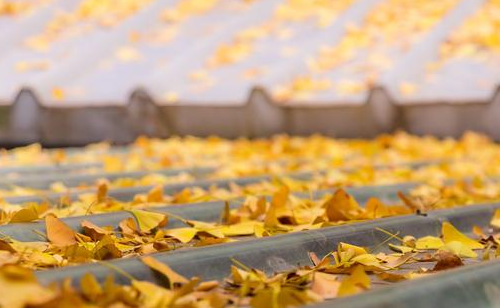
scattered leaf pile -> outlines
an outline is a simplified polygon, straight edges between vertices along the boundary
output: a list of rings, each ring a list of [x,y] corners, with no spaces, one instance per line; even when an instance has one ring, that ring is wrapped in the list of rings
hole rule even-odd
[[[500,200],[500,183],[496,180],[488,180],[487,177],[497,175],[496,167],[486,164],[480,167],[478,163],[464,162],[425,166],[414,169],[406,167],[376,169],[372,168],[359,168],[352,171],[331,171],[324,175],[317,175],[309,180],[298,180],[285,177],[243,185],[230,184],[228,188],[213,186],[208,188],[188,187],[174,194],[164,194],[162,185],[155,185],[146,193],[138,193],[130,201],[120,201],[107,196],[109,189],[164,183],[187,181],[191,179],[188,175],[182,175],[170,177],[152,174],[137,180],[129,179],[118,179],[110,183],[106,181],[97,181],[97,193],[82,193],[76,198],[72,199],[64,194],[69,189],[61,184],[54,184],[52,190],[63,194],[58,202],[51,202],[15,204],[0,201],[0,223],[27,222],[42,218],[51,213],[61,217],[75,216],[116,211],[164,206],[240,198],[257,198],[261,196],[271,196],[286,186],[290,191],[308,193],[318,190],[349,186],[395,184],[403,182],[428,182],[410,191],[402,201],[413,210],[426,211],[443,208],[488,202],[496,202]],[[5,192],[5,196],[36,194],[43,197],[44,192],[22,188],[16,188]],[[444,183],[445,179],[457,179],[452,183]],[[459,180],[473,175],[476,177],[471,180]],[[92,188],[82,186],[79,188]]]
[[[205,222],[185,219],[174,215],[136,209],[129,210],[133,217],[125,219],[116,226],[97,226],[86,220],[81,221],[79,232],[70,228],[63,222],[50,213],[45,215],[46,240],[39,242],[22,242],[6,238],[1,241],[0,249],[6,262],[21,264],[30,268],[56,267],[108,259],[134,256],[192,246],[202,246],[223,243],[250,236],[259,237],[271,236],[277,234],[316,229],[336,225],[399,215],[410,214],[416,210],[413,201],[402,195],[406,205],[387,205],[375,198],[369,199],[364,207],[360,206],[354,198],[341,189],[332,194],[316,200],[298,198],[291,195],[288,187],[284,186],[274,194],[270,201],[262,197],[248,197],[237,209],[230,209],[228,205],[221,214],[221,222]],[[452,230],[446,222],[443,226],[443,240],[431,237],[415,240],[412,245],[407,239],[402,242],[407,246],[391,246],[397,250],[403,252],[413,251],[409,248],[446,248],[470,257],[475,257],[474,253],[457,244],[446,246]],[[11,222],[27,220],[37,216],[38,207],[16,213],[11,219]],[[184,223],[186,227],[166,228],[169,216]],[[104,191],[98,198],[106,198]],[[149,198],[155,198],[153,192]]]
[[[203,139],[195,137],[159,139],[140,137],[132,144],[124,148],[113,149],[108,143],[93,144],[73,152],[60,149],[54,150],[42,149],[39,144],[7,150],[2,149],[0,153],[0,167],[18,167],[36,165],[50,165],[80,163],[102,163],[104,171],[111,172],[160,169],[170,167],[178,168],[196,166],[220,166],[244,163],[257,165],[279,161],[301,162],[311,164],[318,160],[322,160],[322,167],[349,167],[399,164],[420,161],[471,159],[479,161],[497,159],[499,146],[485,136],[473,133],[467,133],[459,140],[448,139],[440,140],[433,137],[418,137],[401,132],[390,135],[382,135],[371,140],[344,140],[319,136],[303,137],[276,136],[271,138],[250,140],[246,139],[229,140],[213,137]],[[476,151],[480,147],[483,151]],[[330,163],[325,166],[325,161]]]
[[[137,280],[125,273],[130,279],[130,285],[117,285],[110,276],[104,283],[99,283],[93,275],[87,274],[80,280],[80,290],[73,288],[70,283],[66,283],[44,287],[38,284],[32,272],[28,269],[5,262],[0,267],[0,288],[7,291],[0,299],[0,306],[9,307],[66,307],[67,302],[77,307],[109,307],[115,305],[122,307],[219,307],[248,306],[256,308],[273,307],[295,307],[330,299],[358,294],[382,283],[389,284],[430,275],[437,272],[462,266],[470,259],[476,259],[478,250],[483,251],[483,259],[490,255],[490,250],[494,247],[498,247],[497,235],[486,236],[481,233],[479,242],[462,233],[449,223],[444,222],[440,237],[428,236],[418,238],[408,235],[402,238],[390,233],[390,239],[400,240],[400,245],[390,244],[387,252],[370,252],[367,248],[340,242],[335,249],[320,259],[313,251],[309,253],[310,264],[270,275],[258,269],[250,268],[235,259],[230,269],[231,275],[222,281],[200,281],[198,277],[186,278],[152,257],[143,257],[141,261],[152,270],[164,277],[164,285]],[[54,231],[55,240],[62,245],[69,245],[71,241],[68,229],[60,228]],[[36,292],[36,297],[23,296],[27,292]],[[499,215],[497,212],[492,222],[496,221]],[[97,231],[103,236],[104,231]],[[145,228],[152,227],[146,224]]]
[[[30,268],[60,267],[72,264],[139,255],[191,246],[203,246],[233,241],[239,238],[250,236],[260,237],[283,233],[316,229],[324,227],[358,221],[412,213],[406,206],[388,206],[374,198],[369,200],[364,208],[359,206],[355,199],[340,188],[334,194],[318,200],[300,199],[292,196],[287,186],[283,186],[269,202],[264,198],[248,197],[239,208],[231,210],[227,206],[221,214],[222,222],[205,222],[185,219],[174,215],[136,209],[129,210],[133,217],[125,219],[116,226],[103,227],[95,225],[89,221],[83,220],[80,225],[80,233],[72,229],[50,212],[45,214],[46,240],[38,242],[22,242],[7,238],[0,241],[0,248],[7,263],[16,262]],[[36,219],[42,210],[39,206],[17,212],[10,218],[10,222],[20,222]],[[181,220],[186,227],[165,229],[169,216]],[[105,190],[98,197],[106,202]],[[148,198],[161,197],[152,192]]]

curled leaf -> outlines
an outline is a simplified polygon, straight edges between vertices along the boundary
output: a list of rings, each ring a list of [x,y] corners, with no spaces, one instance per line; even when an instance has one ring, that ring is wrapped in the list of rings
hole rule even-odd
[[[177,284],[184,284],[189,282],[189,280],[174,271],[167,265],[151,257],[144,257],[140,260],[150,268],[160,273],[166,278],[168,279],[169,285],[171,289]]]
[[[54,215],[51,214],[46,216],[45,221],[46,227],[47,237],[51,243],[57,246],[69,246],[77,243],[75,236],[76,232],[69,228],[65,223],[60,220]]]
[[[83,229],[85,234],[95,241],[101,240],[105,235],[109,235],[113,233],[113,232],[97,226],[89,221],[85,220],[81,222],[81,226]]]
[[[464,265],[460,257],[455,254],[451,252],[445,251],[438,251],[435,256],[437,260],[437,262],[433,269],[433,271],[437,271],[444,270]]]

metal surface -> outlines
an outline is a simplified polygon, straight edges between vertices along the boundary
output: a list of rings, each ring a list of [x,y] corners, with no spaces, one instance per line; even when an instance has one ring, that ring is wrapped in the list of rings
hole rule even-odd
[[[7,175],[11,174],[16,175],[32,175],[52,173],[57,173],[61,175],[67,174],[68,172],[83,171],[87,169],[100,168],[103,166],[99,163],[79,163],[77,164],[71,164],[49,165],[42,165],[32,166],[24,167],[26,166],[12,167],[4,167],[0,168],[0,175]]]
[[[53,183],[59,182],[68,187],[76,187],[80,185],[94,185],[97,179],[106,179],[111,181],[122,178],[132,178],[137,179],[152,174],[157,174],[167,176],[174,176],[182,173],[186,173],[196,178],[200,178],[214,171],[214,168],[201,168],[195,167],[193,168],[173,168],[148,171],[117,172],[109,173],[104,172],[87,174],[58,174],[40,175],[25,175],[19,178],[13,179],[8,179],[4,178],[0,183],[0,187],[7,189],[12,186],[16,186],[27,187],[37,189],[49,189]]]

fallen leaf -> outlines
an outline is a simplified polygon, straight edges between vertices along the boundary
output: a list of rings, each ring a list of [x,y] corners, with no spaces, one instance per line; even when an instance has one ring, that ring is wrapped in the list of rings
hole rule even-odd
[[[109,235],[105,235],[96,245],[93,250],[94,256],[95,259],[100,260],[104,260],[120,258],[123,256],[122,252],[120,251],[116,245],[116,242]]]
[[[444,270],[457,267],[464,265],[460,257],[455,254],[451,252],[445,251],[438,251],[435,256],[437,260],[436,264],[432,270],[437,271]]]
[[[170,267],[163,263],[151,257],[144,257],[140,260],[150,268],[160,273],[166,278],[167,278],[169,283],[169,287],[172,289],[176,284],[184,284],[189,282],[189,280],[175,272]]]
[[[351,273],[351,275],[343,279],[339,287],[338,294],[339,297],[354,295],[363,291],[364,290],[369,289],[371,284],[369,276],[364,272],[363,266],[359,265],[354,267]]]
[[[42,287],[36,280],[34,273],[28,269],[13,265],[5,265],[0,268],[0,288],[1,292],[0,301],[0,307],[11,308],[22,308],[30,306],[44,305],[56,297],[57,294],[52,290]]]
[[[496,209],[494,214],[490,222],[490,225],[496,228],[500,228],[500,209]]]
[[[32,207],[25,208],[20,210],[13,215],[9,222],[12,223],[18,223],[29,222],[37,220],[39,217],[39,215],[36,209],[36,207],[30,206]]]
[[[137,231],[137,226],[133,218],[126,218],[119,223],[119,227],[122,232],[124,235],[133,236]]]
[[[319,272],[314,272],[313,276],[313,280],[311,290],[326,299],[331,299],[336,297],[341,283],[337,280],[337,276],[331,274]]]
[[[76,233],[63,222],[54,215],[50,214],[45,217],[46,231],[48,240],[53,244],[57,246],[69,246],[77,243],[75,236]]]
[[[461,257],[473,258],[477,258],[477,253],[476,253],[470,248],[466,245],[461,242],[457,241],[453,241],[446,243],[442,248],[441,246],[440,250],[450,252],[455,254]]]
[[[84,232],[85,235],[89,236],[92,240],[96,241],[100,240],[106,235],[110,235],[114,232],[97,226],[89,221],[85,220],[81,222],[81,227],[83,228]]]
[[[421,250],[434,249],[438,249],[444,246],[444,242],[440,238],[432,236],[427,236],[417,239],[417,240],[415,244],[415,248]]]
[[[165,215],[160,213],[148,211],[140,210],[129,210],[134,216],[139,226],[139,229],[143,232],[148,232],[152,230],[157,228],[164,227],[168,222],[168,217]]]
[[[80,282],[80,289],[82,290],[82,294],[89,300],[94,301],[100,296],[102,295],[103,291],[102,287],[101,286],[93,275],[89,273],[85,273]]]
[[[472,231],[476,236],[481,238],[485,237],[485,235],[481,227],[480,227],[476,225],[474,225],[472,229]]]
[[[109,184],[107,180],[98,180],[97,183],[97,191],[96,196],[98,203],[103,202],[106,200],[108,191],[109,189]]]
[[[453,225],[448,222],[444,222],[442,225],[442,229],[443,241],[446,243],[453,242],[451,241],[456,241],[460,242],[466,246],[471,249],[482,249],[484,246],[478,242],[468,237],[456,229]]]
[[[164,198],[162,185],[157,185],[154,187],[148,192],[147,197],[147,202],[152,202],[150,203],[157,202],[163,202]]]
[[[176,228],[172,229],[164,230],[164,235],[172,237],[178,240],[182,243],[187,243],[193,240],[193,239],[196,235],[198,232],[198,230],[194,228],[185,227],[187,228]]]
[[[388,245],[390,249],[396,252],[403,253],[407,253],[412,252],[416,249],[409,247],[400,245],[396,245],[389,243]]]
[[[338,189],[330,199],[324,204],[326,215],[329,221],[335,222],[336,221],[345,221],[349,220],[356,219],[360,211],[359,205],[353,197],[348,194],[342,189]]]
[[[385,272],[380,272],[382,273],[377,273],[377,277],[382,280],[393,283],[398,282],[409,279],[408,275],[399,274],[395,273]]]

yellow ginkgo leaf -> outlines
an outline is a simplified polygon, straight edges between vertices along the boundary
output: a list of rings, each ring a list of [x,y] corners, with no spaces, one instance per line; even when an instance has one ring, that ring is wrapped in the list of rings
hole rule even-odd
[[[19,210],[12,217],[9,222],[11,223],[15,223],[30,222],[38,219],[39,215],[35,207],[30,207]]]
[[[363,291],[364,290],[369,289],[371,284],[369,276],[364,272],[363,266],[359,265],[354,268],[350,276],[347,277],[342,280],[337,295],[340,297],[353,295]]]
[[[325,204],[325,209],[326,215],[329,221],[344,221],[349,220],[356,219],[359,214],[360,210],[359,204],[357,203],[355,199],[342,189],[338,189],[334,194]]]
[[[472,229],[473,234],[480,238],[485,237],[485,235],[481,227],[480,227],[476,225],[474,225]],[[499,221],[499,227],[500,225],[500,219]]]
[[[168,279],[171,290],[173,288],[175,284],[184,284],[190,282],[186,278],[174,271],[167,265],[151,257],[144,257],[140,260],[150,268],[160,273]]]
[[[490,225],[496,228],[500,228],[500,209],[497,209],[494,214],[490,222]]]
[[[133,288],[137,290],[142,296],[144,300],[142,304],[145,307],[167,307],[172,301],[174,297],[174,291],[164,288],[151,282],[145,281],[132,280],[131,284]]]
[[[227,226],[222,227],[222,233],[226,236],[237,236],[250,235],[254,234],[256,224],[260,224],[260,223],[256,221],[245,221],[247,222],[243,222]]]
[[[471,249],[482,249],[483,245],[476,241],[468,237],[456,229],[452,224],[448,222],[444,222],[442,226],[442,230],[443,240],[446,243],[456,241],[460,242],[466,246]]]
[[[366,266],[380,267],[380,263],[379,261],[374,255],[370,254],[362,254],[352,258],[350,261],[356,263]]]
[[[391,250],[401,253],[409,253],[414,251],[414,248],[409,247],[400,245],[396,245],[389,243],[388,245]]]
[[[108,191],[109,189],[109,184],[107,180],[99,180],[97,183],[97,191],[96,196],[97,202],[103,202],[106,200]]]
[[[101,286],[93,275],[89,273],[86,273],[83,277],[80,282],[80,288],[84,296],[89,299],[95,301],[98,297],[102,295],[103,291],[102,287]]]
[[[342,242],[341,241],[338,245],[338,251],[346,251],[350,249],[352,249],[355,253],[354,255],[356,256],[366,254],[368,254],[368,252],[362,247],[357,246],[350,244]]]
[[[197,229],[193,228],[185,227],[187,228],[178,228],[166,230],[164,230],[164,235],[172,237],[178,240],[182,243],[187,243],[191,241],[196,235],[198,231]]]
[[[365,214],[367,218],[372,219],[384,217],[389,216],[391,214],[387,206],[382,203],[379,199],[372,197],[366,202],[365,207],[366,212]]]
[[[451,252],[461,257],[473,258],[477,258],[477,254],[470,248],[466,245],[461,242],[457,241],[452,241],[447,243],[442,247],[439,249],[446,251]]]
[[[424,250],[427,249],[437,249],[441,248],[444,244],[443,240],[437,237],[431,236],[424,236],[426,237],[419,238],[415,243],[415,248]]]
[[[270,234],[264,227],[262,224],[256,224],[254,227],[254,235],[258,238],[264,237],[265,236],[269,236]]]
[[[146,232],[150,231],[156,228],[163,227],[168,223],[168,218],[166,215],[159,213],[141,210],[130,210],[129,212],[133,214],[138,223],[140,231]]]
[[[0,301],[0,307],[19,308],[30,306],[41,306],[46,305],[58,295],[55,291],[43,287],[37,283],[34,273],[30,270],[19,266],[11,265],[5,265],[0,268],[0,288],[1,292]]]
[[[279,222],[278,218],[283,217],[292,217],[293,213],[287,205],[288,200],[290,192],[288,186],[282,186],[273,196],[270,206],[266,213],[264,221],[264,225],[269,228],[280,227],[281,223]]]
[[[200,221],[190,220],[186,220],[185,222],[189,225],[196,229],[199,232],[204,232],[209,234],[212,236],[219,238],[223,238],[225,237],[222,231],[223,227],[224,226],[219,226],[214,223],[209,223]]]
[[[147,201],[150,202],[162,202],[164,199],[163,193],[163,189],[162,185],[157,185],[154,187],[148,192],[147,197]]]
[[[104,156],[103,159],[103,165],[105,172],[118,172],[123,170],[123,163],[120,158],[113,156]]]

